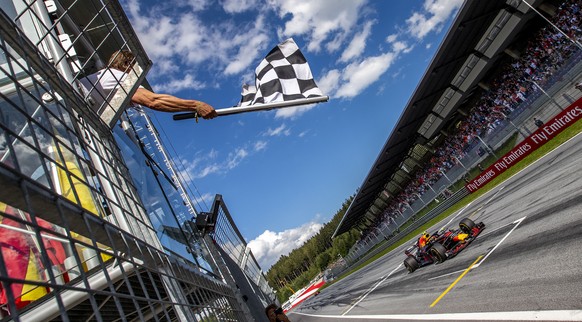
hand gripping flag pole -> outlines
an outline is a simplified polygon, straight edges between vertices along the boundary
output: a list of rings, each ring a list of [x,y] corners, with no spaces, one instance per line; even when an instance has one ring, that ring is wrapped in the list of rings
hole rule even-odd
[[[250,112],[261,111],[266,111],[274,109],[290,107],[315,103],[327,102],[329,100],[329,96],[320,96],[318,97],[312,97],[303,99],[299,99],[290,101],[286,101],[264,104],[257,104],[249,106],[243,107],[238,106],[226,108],[216,109],[217,116],[221,116],[238,114]],[[198,118],[198,113],[194,112],[187,113],[174,114],[173,117],[174,120],[181,120],[185,119]]]
[[[310,68],[305,58],[291,37],[273,48],[261,62],[255,71],[255,86],[243,85],[242,96],[239,106],[215,110],[218,116],[238,114],[242,113],[267,110],[324,102],[329,100],[329,96],[324,96],[314,81]],[[173,120],[179,120],[193,118],[198,118],[198,114],[194,112],[175,114]]]

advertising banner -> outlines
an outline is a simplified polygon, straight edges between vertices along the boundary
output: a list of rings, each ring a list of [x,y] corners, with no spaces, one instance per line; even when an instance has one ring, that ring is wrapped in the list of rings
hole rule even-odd
[[[550,120],[540,127],[532,134],[510,151],[485,170],[474,179],[465,186],[471,193],[476,191],[502,173],[553,138],[575,122],[582,118],[582,98],[581,98]]]

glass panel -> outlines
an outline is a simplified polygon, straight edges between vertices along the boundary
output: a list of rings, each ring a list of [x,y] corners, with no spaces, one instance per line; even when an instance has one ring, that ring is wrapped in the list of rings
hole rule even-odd
[[[47,181],[43,171],[43,165],[40,157],[37,151],[24,142],[19,138],[15,138],[14,142],[12,142],[12,148],[14,152],[14,156],[16,157],[17,169],[24,175],[31,178],[36,179],[42,184],[50,187]]]
[[[0,99],[0,128],[9,135],[2,135],[0,142],[1,162],[20,171],[24,175],[63,194],[69,200],[80,205],[93,214],[103,214],[95,200],[94,194],[95,180],[90,181],[91,185],[87,182],[86,174],[90,172],[80,167],[78,152],[82,150],[80,144],[74,133],[69,130],[70,126],[52,115],[65,115],[59,101],[54,101],[50,104],[39,104],[43,92],[39,83],[33,83],[27,91],[15,86],[16,90],[3,95]],[[48,163],[44,161],[50,158],[56,161]],[[70,117],[65,118],[70,124]],[[55,136],[60,142],[56,143]]]
[[[130,171],[136,187],[145,207],[154,230],[165,248],[183,257],[193,259],[203,270],[213,271],[205,258],[208,254],[203,251],[204,247],[200,243],[189,231],[184,228],[184,222],[192,217],[179,192],[170,180],[169,170],[159,156],[157,147],[153,146],[153,139],[146,126],[145,119],[137,112],[132,110],[127,112],[132,124],[126,123],[128,134],[120,127],[115,127],[114,132],[116,139]],[[138,142],[137,135],[142,142]],[[133,129],[138,129],[137,134]]]
[[[56,67],[47,71],[52,77],[44,80],[0,38],[0,166],[13,168],[26,180],[33,178],[47,187],[44,193],[52,198],[40,199],[26,187],[9,187],[21,190],[24,199],[18,200],[25,208],[43,212],[37,215],[83,233],[86,237],[39,219],[33,220],[24,212],[0,203],[0,229],[1,265],[12,267],[7,275],[3,270],[0,294],[0,318],[12,315],[13,320],[28,320],[22,316],[38,309],[45,320],[52,319],[60,313],[62,320],[78,321],[78,307],[91,308],[94,314],[82,320],[98,320],[135,319],[138,311],[154,320],[163,319],[158,309],[163,300],[166,317],[176,317],[176,310],[182,310],[187,320],[195,320],[192,312],[203,306],[214,306],[202,309],[209,313],[214,311],[237,320],[232,312],[239,312],[232,290],[219,282],[193,274],[198,269],[187,258],[192,258],[186,245],[190,237],[182,231],[183,221],[191,216],[169,179],[156,175],[145,164],[145,156],[138,146],[133,146],[142,158],[136,165],[137,172],[148,171],[144,189],[154,197],[145,199],[152,208],[144,209],[112,137],[88,128],[78,135],[87,135],[92,142],[81,146],[70,111],[47,84],[52,84],[60,91],[69,89],[58,80],[71,81],[98,71],[102,57],[118,49],[130,49],[146,67],[150,63],[126,21],[112,21],[113,17],[124,17],[116,1],[56,1],[57,13],[47,17],[42,1],[0,0],[0,8],[13,18],[41,55],[46,55]],[[57,300],[71,290],[52,291],[61,283],[82,287],[74,292],[87,297],[82,306],[69,307],[52,317],[44,317],[45,308],[58,309]],[[144,240],[160,249],[156,233],[160,233],[167,240],[166,251],[176,250],[181,259],[171,261],[169,256],[136,242],[133,238]],[[113,213],[111,222],[126,220],[131,234],[120,240],[117,228],[88,212],[95,214]],[[79,57],[66,56],[55,36],[69,34]],[[203,302],[187,302],[184,298],[202,287],[206,287]],[[81,293],[88,282],[94,289],[111,291],[110,296],[97,298],[94,292]],[[112,266],[111,255],[98,240],[116,247],[120,254]],[[89,211],[82,212],[61,203],[65,198]],[[134,277],[143,272],[150,278],[141,287]],[[157,214],[157,231],[153,229],[147,212]],[[47,301],[34,308],[25,306],[41,297]],[[30,55],[34,55],[23,43],[13,45]],[[83,71],[70,68],[83,59]],[[195,252],[203,265],[203,246]],[[19,312],[10,312],[9,301],[16,305]],[[172,272],[180,272],[180,281],[171,276]],[[148,294],[153,300],[144,300],[141,294]],[[102,317],[106,314],[118,314],[115,318]],[[57,81],[52,76],[54,71],[59,73]],[[176,290],[169,297],[168,289]],[[122,266],[124,273],[116,275]],[[206,314],[200,317],[206,320],[210,315]],[[127,254],[139,257],[128,259]],[[48,207],[37,210],[39,205]],[[118,109],[126,107],[119,103]]]
[[[72,239],[68,238],[64,229],[47,221],[37,217],[35,225],[32,221],[31,216],[27,213],[4,203],[0,202],[0,240],[1,256],[6,268],[8,281],[4,284],[0,284],[0,307],[4,313],[8,311],[7,305],[8,295],[2,285],[10,285],[15,301],[16,307],[20,309],[50,293],[54,289],[46,286],[68,283],[81,275],[81,270],[86,272],[100,263],[110,259],[111,255],[102,251],[98,252],[87,246],[93,244],[90,239],[71,232]],[[97,244],[100,249],[105,250],[109,249],[105,245]],[[13,280],[24,280],[30,283],[22,283]],[[81,259],[80,264],[76,259],[77,257]]]
[[[7,272],[7,278],[37,282],[47,281],[46,280],[38,246],[38,240],[32,235],[29,227],[11,218],[0,216],[0,245],[2,258]],[[15,300],[16,307],[20,309],[32,302],[40,298],[48,293],[47,289],[41,286],[25,283],[7,283],[11,289]],[[0,203],[0,213],[4,213],[11,214],[16,217],[26,216],[12,208]],[[8,299],[2,283],[2,294],[0,297],[0,304],[4,310],[8,310],[7,306]]]

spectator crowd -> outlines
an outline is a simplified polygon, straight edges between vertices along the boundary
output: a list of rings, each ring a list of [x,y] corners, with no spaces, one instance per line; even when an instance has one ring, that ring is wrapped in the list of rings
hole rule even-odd
[[[386,224],[396,223],[394,219],[408,208],[449,170],[459,162],[473,146],[476,138],[491,133],[509,116],[515,111],[526,107],[541,94],[540,87],[553,82],[552,78],[570,62],[579,60],[582,53],[572,40],[580,42],[582,38],[581,20],[582,22],[581,0],[567,0],[557,9],[557,13],[551,20],[562,32],[549,25],[544,26],[529,39],[525,48],[519,57],[502,66],[499,73],[490,82],[489,86],[468,114],[445,139],[425,166],[412,175],[412,179],[402,191],[392,199],[385,210],[367,230],[363,231],[361,241],[371,232]]]

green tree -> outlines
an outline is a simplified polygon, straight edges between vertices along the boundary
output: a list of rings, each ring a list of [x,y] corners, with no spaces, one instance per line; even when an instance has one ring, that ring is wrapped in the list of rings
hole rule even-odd
[[[331,259],[331,256],[329,252],[327,251],[318,255],[316,259],[316,264],[320,271],[322,271],[326,269]]]
[[[336,229],[352,201],[355,195],[352,195],[343,202],[341,207],[329,222],[323,225],[319,231],[301,246],[293,250],[289,254],[280,257],[278,261],[269,269],[266,275],[269,283],[274,289],[278,290],[277,295],[281,302],[285,302],[292,293],[291,289],[296,291],[308,285],[321,271],[325,270],[330,263],[338,259],[338,255],[345,256],[359,237],[357,229],[353,229],[348,232],[334,238],[331,238]]]

